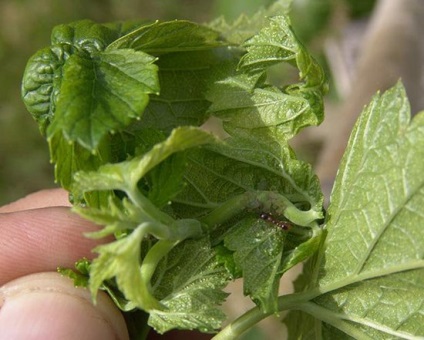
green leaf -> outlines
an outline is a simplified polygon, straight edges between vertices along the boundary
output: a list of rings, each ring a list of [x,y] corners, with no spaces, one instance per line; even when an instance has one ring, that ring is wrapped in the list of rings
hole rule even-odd
[[[306,260],[313,255],[319,250],[322,245],[322,242],[325,240],[326,232],[319,228],[315,228],[313,231],[314,233],[312,237],[306,241],[296,244],[294,249],[292,249],[286,254],[284,254],[284,257],[280,271],[282,274],[297,264],[302,262]]]
[[[200,129],[192,127],[182,127],[174,129],[170,136],[164,141],[155,145],[154,147],[143,155],[135,157],[130,160],[114,164],[107,164],[103,166],[96,172],[86,173],[81,172],[75,176],[76,186],[76,190],[84,192],[98,190],[121,190],[125,191],[129,194],[136,189],[138,182],[150,171],[173,154],[209,143],[216,143],[217,139],[210,134]]]
[[[80,171],[96,171],[100,165],[112,159],[106,141],[99,146],[96,153],[93,153],[84,148],[79,143],[70,143],[63,138],[59,133],[51,138],[48,140],[50,149],[51,162],[56,164],[54,168],[56,181],[58,181],[63,188],[72,192],[74,188],[74,175]],[[91,193],[84,198],[93,206],[99,206],[110,194],[106,192],[101,193]],[[75,203],[79,202],[83,196],[74,195]]]
[[[119,37],[123,30],[130,29],[130,25],[111,24],[108,26],[95,23],[89,20],[82,20],[68,24],[56,26],[53,30],[51,40],[51,46],[40,50],[29,59],[24,74],[22,84],[22,98],[28,110],[37,122],[43,135],[46,135],[46,130],[54,116],[57,102],[59,97],[63,74],[62,69],[70,56],[74,54],[79,54],[87,57],[104,50],[107,45]]]
[[[159,68],[159,76],[161,87],[160,96],[152,95],[150,98],[150,102],[137,126],[157,128],[168,133],[173,128],[186,125],[199,126],[204,123],[209,116],[208,109],[210,102],[206,99],[206,94],[210,86],[220,75],[221,70],[228,63],[235,58],[235,52],[224,48],[219,49],[170,53],[160,56],[156,63]]]
[[[62,79],[62,67],[71,53],[71,47],[67,45],[45,48],[40,50],[30,58],[25,69],[21,89],[23,101],[27,109],[38,124],[42,135],[45,136],[47,128],[53,118],[60,86]]]
[[[94,299],[98,290],[102,285],[104,281],[115,277],[118,286],[127,300],[131,301],[133,305],[147,311],[153,309],[161,308],[158,302],[151,293],[149,287],[149,278],[144,278],[140,269],[141,264],[140,259],[141,249],[141,245],[143,238],[146,234],[146,229],[141,225],[126,237],[105,245],[98,246],[93,250],[99,254],[93,261],[90,268],[90,273],[89,288]]]
[[[85,52],[91,55],[92,54],[103,50],[113,41],[119,37],[119,31],[109,26],[96,23],[90,20],[80,20],[68,24],[64,24],[54,27],[51,36],[51,45],[67,45],[72,47],[74,52]]]
[[[269,16],[270,17],[281,15],[288,15],[290,11],[290,7],[293,0],[278,0],[273,2],[268,8],[260,8],[259,10],[255,8],[255,12],[253,15],[249,16],[243,13],[232,23],[228,23],[223,16],[220,17],[207,24],[212,28],[220,32],[224,36],[226,40],[235,45],[239,45],[260,31],[267,24]],[[229,8],[234,7],[234,3],[230,3],[227,1],[220,1],[220,7],[225,6],[226,8],[220,12],[229,13]]]
[[[400,83],[381,96],[377,95],[365,109],[354,128],[337,177],[331,200],[326,227],[328,235],[319,256],[319,261],[311,278],[317,284],[313,291],[319,293],[317,297],[300,308],[324,323],[340,329],[352,337],[361,339],[416,338],[424,336],[424,236],[422,207],[424,203],[424,113],[417,114],[411,122],[409,104],[403,87]]]
[[[93,58],[75,54],[69,58],[63,68],[63,77],[60,92],[60,96],[56,107],[55,118],[47,131],[50,137],[61,131],[66,139],[70,141],[76,141],[89,150],[95,150],[102,139],[107,133],[122,130],[134,119],[141,115],[148,102],[150,93],[157,93],[159,89],[157,74],[157,68],[153,63],[155,58],[144,53],[128,50],[119,50],[99,53]]]
[[[182,243],[172,251],[168,255],[163,261],[156,274],[156,281],[152,284],[155,289],[155,294],[166,308],[161,310],[155,310],[150,313],[149,323],[159,334],[175,328],[188,329],[197,329],[203,332],[212,332],[219,328],[226,316],[219,307],[227,295],[223,290],[230,278],[228,273],[224,267],[215,260],[215,252],[211,249],[208,241],[204,238],[197,240],[188,240]]]
[[[143,26],[116,40],[108,46],[107,50],[126,49],[132,49],[155,55],[173,52],[179,52],[194,51],[214,48],[225,44],[220,38],[219,33],[205,26],[188,21],[182,20],[174,20],[176,21],[162,22],[157,21],[153,24]]]
[[[240,61],[238,72],[217,81],[208,93],[208,98],[212,103],[209,112],[222,119],[224,123],[224,127],[231,135],[262,139],[269,138],[284,142],[291,138],[303,127],[320,124],[323,117],[323,103],[322,99],[327,90],[326,79],[322,69],[305,49],[297,39],[291,29],[287,17],[279,16],[270,19],[269,25],[264,28],[256,35],[244,43],[247,52]],[[287,63],[298,67],[301,83],[288,85],[283,89],[265,83],[267,68],[279,63]]]
[[[181,153],[171,156],[149,172],[147,179],[149,188],[148,191],[148,199],[154,204],[160,208],[162,208],[170,202],[183,188],[183,183],[182,178],[185,170],[186,160],[184,154]]]
[[[109,196],[108,200],[108,204],[104,204],[98,208],[79,206],[74,206],[73,210],[81,216],[99,225],[104,226],[102,230],[92,232],[86,235],[94,238],[101,238],[112,234],[119,235],[124,234],[135,229],[146,219],[137,207],[125,198],[121,201],[117,198],[113,196]]]
[[[82,258],[84,259],[78,260],[75,264],[75,270],[60,267],[59,266],[57,270],[61,275],[66,276],[73,280],[74,286],[77,287],[88,287],[90,262],[86,258]]]
[[[301,211],[308,216],[308,223],[300,223],[300,216],[293,213],[292,217],[297,219],[295,223],[305,225],[318,218],[322,217],[322,196],[318,179],[313,173],[310,166],[296,159],[291,150],[276,143],[270,143],[264,146],[261,142],[238,138],[230,138],[224,143],[209,145],[200,151],[190,150],[187,154],[188,163],[185,178],[187,184],[182,191],[173,201],[173,206],[176,211],[190,212],[191,216],[204,215],[227,204],[232,200],[243,200],[243,195],[247,194],[246,201],[242,206],[237,208],[233,204],[228,205],[228,209],[233,210],[232,217],[245,209],[257,209],[258,215],[262,208],[266,212],[275,212],[280,209],[279,204],[285,205],[284,211],[289,212],[288,206],[296,205],[292,210]],[[283,211],[277,211],[282,215]]]
[[[277,226],[266,222],[259,218],[249,218],[237,223],[224,238],[224,245],[234,252],[234,260],[243,273],[243,280],[244,294],[250,296],[259,306],[265,313],[273,313],[278,311],[277,300],[279,283],[282,273],[280,269],[285,240],[288,233]]]

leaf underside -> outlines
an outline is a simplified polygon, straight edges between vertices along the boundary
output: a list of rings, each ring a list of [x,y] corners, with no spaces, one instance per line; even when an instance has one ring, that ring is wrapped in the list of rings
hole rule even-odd
[[[421,210],[424,204],[424,113],[417,114],[411,122],[409,104],[403,87],[400,83],[381,96],[376,95],[361,115],[353,131],[337,177],[331,200],[326,227],[328,235],[323,248],[318,256],[318,264],[312,277],[317,276],[317,284],[312,289],[320,296],[301,306],[301,310],[312,315],[325,324],[314,329],[314,336],[322,336],[328,328],[335,327],[354,338],[375,339],[415,338],[424,336],[424,215]],[[297,330],[297,334],[302,334],[302,330]]]

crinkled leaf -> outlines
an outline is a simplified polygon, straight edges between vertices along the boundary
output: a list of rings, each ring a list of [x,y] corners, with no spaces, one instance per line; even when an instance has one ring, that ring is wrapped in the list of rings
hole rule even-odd
[[[60,86],[62,79],[62,66],[69,57],[71,53],[71,47],[67,45],[45,48],[40,50],[30,58],[27,64],[22,82],[22,98],[26,107],[38,124],[42,134],[46,135],[47,128],[53,118]]]
[[[153,285],[155,294],[166,308],[162,310],[155,310],[150,313],[149,323],[159,334],[175,328],[190,329],[198,329],[204,332],[212,332],[220,327],[226,315],[218,308],[228,294],[222,291],[228,282],[229,275],[225,268],[216,261],[214,252],[205,238],[198,240],[187,240],[172,250],[163,261],[156,274],[156,280]]]
[[[98,53],[94,58],[75,54],[69,57],[63,68],[63,77],[60,92],[60,96],[56,106],[55,118],[48,130],[49,137],[61,131],[67,140],[76,141],[89,150],[95,150],[102,139],[107,133],[123,129],[134,119],[141,115],[148,102],[150,93],[156,93],[160,90],[157,75],[157,67],[153,63],[155,58],[141,52],[126,50],[118,50]]]
[[[151,101],[138,125],[144,128],[149,127],[157,128],[167,132],[171,131],[175,127],[183,125],[190,125],[199,126],[208,118],[207,109],[210,104],[205,97],[206,90],[216,77],[217,70],[227,59],[232,58],[234,52],[221,47],[225,45],[217,32],[205,26],[186,21],[185,20],[165,22],[156,22],[150,25],[146,25],[117,40],[109,46],[108,50],[127,48],[143,51],[150,54],[159,56],[157,63],[159,70],[159,76],[161,87],[160,96],[151,96]]]
[[[402,85],[398,84],[381,96],[375,96],[360,117],[353,131],[337,177],[328,214],[327,230],[328,235],[312,278],[317,277],[315,292],[319,292],[319,296],[300,308],[323,322],[339,329],[353,337],[362,339],[415,338],[424,336],[424,220],[422,210],[424,203],[424,114],[418,114],[411,122],[409,104]],[[317,336],[322,335],[317,328]]]
[[[89,233],[88,236],[95,238],[100,238],[108,235],[115,234],[117,235],[128,232],[135,229],[138,225],[142,223],[145,218],[137,207],[132,204],[128,199],[123,199],[122,202],[118,199],[116,197],[110,196],[108,200],[108,204],[97,208],[92,207],[88,209],[82,206],[77,206],[73,207],[73,210],[86,219],[91,221],[99,225],[104,226],[101,230]]]
[[[283,16],[272,17],[268,26],[264,28],[256,35],[244,43],[247,52],[240,61],[238,72],[217,81],[208,93],[208,98],[212,103],[210,113],[221,118],[224,122],[224,127],[232,136],[241,135],[246,137],[262,139],[270,138],[278,140],[283,143],[292,137],[303,127],[318,124],[323,120],[323,103],[322,98],[327,89],[326,78],[321,68],[296,38],[291,29],[287,18]],[[266,83],[264,75],[269,67],[282,62],[292,64],[298,68],[301,83],[286,86],[284,90]]]
[[[283,250],[287,232],[275,225],[266,222],[258,218],[249,218],[235,225],[225,237],[224,242],[225,246],[234,252],[234,260],[243,273],[243,280],[244,294],[250,296],[259,306],[264,312],[269,313],[277,312],[277,301],[279,282],[282,274],[280,271]]]
[[[72,47],[74,53],[79,52],[85,52],[91,55],[96,52],[103,51],[108,45],[119,37],[119,30],[115,29],[107,25],[99,24],[90,20],[82,20],[60,25],[54,27],[51,36],[51,45],[67,45]]]

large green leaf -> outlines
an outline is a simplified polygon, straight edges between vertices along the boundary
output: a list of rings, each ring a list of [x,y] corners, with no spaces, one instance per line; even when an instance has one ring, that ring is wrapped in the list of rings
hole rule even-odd
[[[141,115],[148,102],[150,93],[158,93],[159,89],[157,74],[157,67],[153,63],[155,58],[144,53],[130,50],[119,50],[99,53],[93,57],[87,57],[77,54],[71,55],[63,67],[63,76],[59,99],[56,107],[55,118],[48,130],[49,137],[61,132],[68,141],[76,141],[89,150],[95,150],[102,139],[107,133],[122,130],[134,119]]]
[[[402,85],[398,84],[381,96],[375,96],[359,119],[353,131],[339,171],[331,199],[326,227],[328,236],[318,258],[318,263],[311,278],[317,284],[311,291],[318,295],[315,299],[300,306],[301,310],[310,314],[325,324],[339,329],[352,337],[364,339],[420,338],[424,337],[424,178],[424,113],[418,114],[411,122],[408,102]],[[315,329],[317,337],[322,335],[319,327]]]
[[[95,23],[89,20],[82,20],[73,23],[56,26],[52,31],[51,40],[51,46],[40,50],[29,59],[24,74],[22,84],[22,94],[23,100],[27,108],[39,125],[42,133],[45,134],[47,128],[54,116],[61,86],[63,73],[62,68],[70,56],[74,54],[80,54],[87,56],[97,53],[105,49],[107,45],[116,39],[127,30],[131,30],[133,25],[128,25],[111,24],[107,27],[103,25]]]

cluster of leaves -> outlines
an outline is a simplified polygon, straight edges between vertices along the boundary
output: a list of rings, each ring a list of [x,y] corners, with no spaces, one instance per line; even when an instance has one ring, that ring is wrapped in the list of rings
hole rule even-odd
[[[49,144],[58,182],[70,192],[76,212],[103,227],[89,236],[101,238],[112,235],[114,240],[93,250],[99,255],[90,263],[86,259],[77,264],[78,272],[63,271],[91,290],[94,299],[99,288],[106,290],[123,311],[141,310],[148,313],[148,324],[162,333],[174,328],[193,329],[209,332],[218,330],[225,316],[219,307],[227,295],[223,290],[230,280],[243,277],[244,291],[257,304],[257,308],[235,323],[241,326],[223,329],[220,336],[234,338],[256,320],[285,309],[294,308],[305,323],[289,323],[293,335],[304,334],[307,324],[314,336],[339,329],[350,335],[424,334],[413,318],[422,319],[424,298],[414,309],[408,304],[401,315],[394,313],[379,320],[376,312],[385,306],[385,290],[372,302],[366,297],[370,290],[388,286],[387,292],[401,297],[400,291],[406,289],[417,297],[423,271],[422,248],[413,242],[424,238],[411,216],[422,221],[418,207],[422,198],[422,162],[414,160],[422,154],[422,115],[409,127],[407,105],[401,85],[381,99],[377,97],[357,125],[338,179],[325,228],[318,226],[324,217],[319,183],[310,166],[297,159],[287,142],[304,127],[319,124],[323,117],[323,97],[327,87],[324,72],[296,38],[285,14],[287,0],[255,15],[253,22],[244,17],[230,25],[220,19],[206,26],[184,21],[98,24],[90,21],[79,21],[53,29],[51,46],[37,52],[29,61],[23,79],[23,100]],[[284,272],[313,255],[310,272],[306,272],[303,292],[278,298],[278,284]],[[294,84],[273,84],[268,81],[269,70],[281,63],[298,68],[300,80]],[[223,140],[204,129],[204,124],[212,116],[222,121],[226,136]],[[384,257],[386,250],[397,245],[397,232],[402,233],[411,253]],[[280,15],[268,18],[264,15],[278,11]],[[381,176],[381,181],[369,180],[373,176]],[[262,219],[263,213],[273,218]]]

